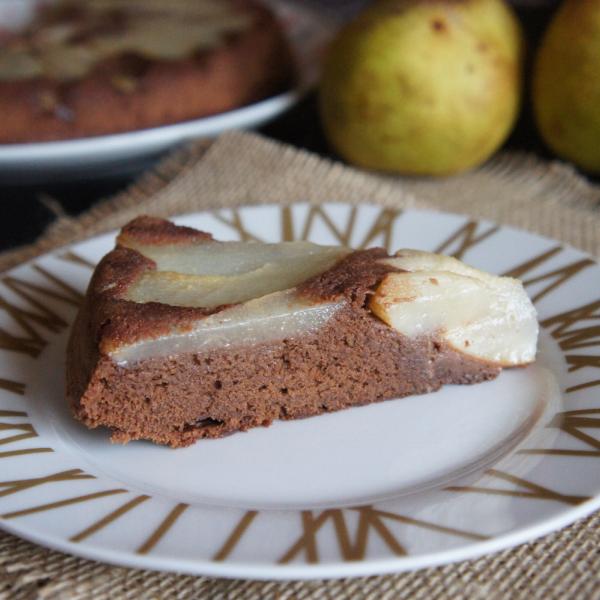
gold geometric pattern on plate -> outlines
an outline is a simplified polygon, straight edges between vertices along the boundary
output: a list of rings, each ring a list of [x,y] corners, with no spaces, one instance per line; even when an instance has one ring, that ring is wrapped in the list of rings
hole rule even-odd
[[[10,519],[64,507],[85,502],[91,501],[108,496],[125,493],[129,490],[121,488],[117,489],[112,489],[96,492],[89,494],[72,497],[53,502],[14,511],[2,514],[0,518],[6,519]]]
[[[79,542],[89,537],[115,521],[139,505],[151,498],[147,495],[139,495],[122,505],[94,523],[78,533],[73,535],[68,540],[74,542]]]
[[[21,396],[25,395],[26,387],[25,383],[15,381],[10,379],[0,378],[0,389],[8,391]]]
[[[600,320],[600,299],[592,302],[545,319],[541,323],[542,327],[548,329],[553,337],[557,340],[561,349],[564,353],[566,362],[569,366],[569,372],[576,371],[585,367],[600,368],[600,354],[580,354],[579,350],[600,346],[600,325],[576,326],[586,322]],[[599,384],[598,380],[593,380],[588,382],[571,387],[566,391],[573,391],[594,386]]]
[[[0,327],[0,349],[26,354],[34,358],[38,357],[48,343],[48,339],[39,332],[40,327],[50,333],[57,333],[68,326],[68,322],[45,304],[43,300],[57,300],[72,306],[79,307],[83,295],[58,277],[35,263],[32,268],[46,278],[54,287],[50,288],[29,282],[13,276],[6,276],[1,280],[4,285],[24,301],[26,307],[20,306],[10,302],[0,295],[0,310],[8,314],[12,319],[15,325],[23,332],[22,336],[12,334]]]
[[[356,222],[356,207],[352,207],[344,227],[337,227],[323,207],[316,205],[311,205],[303,222],[298,224],[298,228],[302,233],[298,236],[294,236],[295,225],[291,207],[281,207],[281,228],[282,232],[281,241],[308,240],[315,223],[320,220],[332,234],[341,245],[348,245],[354,233]],[[394,224],[403,211],[397,209],[381,208],[375,220],[360,242],[354,245],[355,248],[360,249],[368,247],[378,235],[383,235],[383,240],[382,246],[391,251],[392,232]],[[240,211],[236,209],[230,209],[232,217],[225,217],[221,211],[211,213],[214,218],[229,226],[237,232],[241,241],[265,241],[250,232],[244,224]]]
[[[369,536],[378,536],[394,555],[406,555],[406,548],[387,526],[390,521],[476,541],[486,540],[489,536],[444,526],[369,506],[334,508],[321,511],[297,511],[299,532],[276,562],[283,564],[302,556],[309,563],[319,562],[318,542],[319,532],[331,522],[341,559],[349,561],[365,559]],[[9,275],[0,280],[21,302],[9,301],[0,294],[0,311],[4,311],[22,333],[17,335],[0,328],[0,348],[36,358],[47,345],[51,336],[64,330],[69,322],[48,306],[47,301],[57,301],[75,309],[83,296],[59,277],[37,263],[30,267],[48,283],[42,285]],[[600,368],[599,355],[581,354],[579,350],[600,346],[600,326],[586,323],[600,319],[600,299],[544,319],[541,323],[558,343],[572,372],[587,367]],[[484,484],[445,487],[445,491],[517,497],[526,500],[558,502],[569,505],[576,505],[589,499],[586,495],[561,493],[504,471],[489,469],[484,476],[516,486],[510,489]],[[547,425],[586,444],[590,449],[524,449],[519,453],[583,457],[600,456],[600,442],[582,429],[600,428],[600,408],[558,412]],[[294,223],[292,207],[280,207],[282,240],[309,239],[314,224],[320,221],[340,244],[349,245],[356,231],[358,208],[352,206],[344,223],[336,224],[323,206],[309,206],[302,223]],[[546,286],[532,298],[537,301],[567,283],[572,277],[596,263],[588,257],[536,276],[528,274],[564,251],[560,245],[528,259],[504,274],[522,278],[525,286],[547,281]],[[6,449],[12,444],[39,437],[26,412],[7,408],[0,410],[0,431],[10,434],[0,440],[0,458],[15,458],[27,454],[54,452],[51,448]],[[484,225],[476,221],[468,221],[445,239],[436,250],[441,252],[451,250],[454,257],[462,258],[466,252],[498,232],[499,227]],[[0,498],[61,482],[85,480],[93,481],[96,477],[79,469],[70,469],[32,478],[0,482]],[[6,520],[64,507],[85,504],[102,498],[131,492],[123,488],[111,488],[18,509],[0,515]],[[72,542],[81,542],[135,511],[137,507],[152,500],[151,496],[139,493],[68,538]],[[379,237],[390,252],[394,224],[402,212],[381,207],[375,219],[356,247],[367,247]],[[170,532],[178,519],[190,507],[185,502],[173,505],[135,551],[139,554],[148,554]],[[214,562],[227,560],[262,512],[248,509],[236,522],[213,557]],[[229,217],[220,212],[212,213],[215,218],[236,230],[241,240],[259,240],[247,229],[241,211],[234,209]],[[21,396],[25,394],[25,383],[0,377],[0,389]],[[92,270],[94,264],[71,250],[55,257]],[[571,386],[565,391],[570,392],[600,385],[600,378]],[[352,536],[345,511],[358,511],[358,523]],[[9,419],[20,419],[12,424]]]
[[[558,245],[528,260],[504,273],[503,275],[521,279],[525,287],[543,281],[550,280],[549,284],[542,290],[535,294],[532,298],[533,303],[538,301],[555,289],[566,283],[570,279],[586,268],[596,264],[592,259],[585,258],[543,274],[527,279],[523,278],[527,273],[535,269],[564,250],[562,246]]]
[[[253,521],[259,513],[257,510],[246,511],[240,520],[219,550],[215,554],[212,559],[215,561],[224,561],[228,557],[238,544]]]
[[[245,242],[249,241],[260,242],[262,240],[250,233],[243,224],[243,220],[240,212],[236,209],[231,209],[232,216],[231,218],[225,217],[222,213],[218,212],[212,213],[215,218],[224,224],[229,226],[233,229],[238,232],[240,241]]]
[[[4,446],[28,439],[39,437],[33,425],[29,422],[9,423],[11,422],[0,422],[0,432],[11,431],[21,432],[9,436],[0,438],[0,446]],[[0,458],[6,458],[30,454],[53,452],[53,449],[46,447],[35,447],[33,448],[11,450],[4,450],[0,451]],[[5,410],[0,410],[0,417],[28,417],[27,413],[23,411]]]
[[[569,435],[585,443],[592,450],[559,449],[561,448],[543,449],[525,449],[520,451],[521,454],[553,455],[560,456],[583,457],[600,457],[600,440],[582,431],[582,429],[600,429],[600,409],[581,409],[557,413],[547,426],[551,428],[557,428]]]
[[[490,226],[483,231],[479,232],[480,223],[476,221],[468,221],[451,235],[434,250],[435,253],[446,253],[451,248],[456,246],[456,249],[449,255],[460,260],[464,257],[465,253],[470,249],[492,236],[500,229],[499,226]]]
[[[53,483],[85,479],[95,479],[94,475],[87,474],[80,469],[71,469],[68,470],[28,479],[8,481],[0,482],[0,497],[7,496],[37,487]]]
[[[353,541],[346,521],[344,509],[327,509],[315,515],[312,511],[301,511],[301,518],[302,533],[299,537],[281,557],[277,563],[284,564],[290,562],[300,554],[304,554],[307,563],[319,563],[317,547],[317,535],[321,528],[330,520],[333,524],[336,538],[341,557],[346,561],[364,560],[366,553],[366,549],[370,532],[376,533],[385,543],[392,552],[398,556],[407,555],[407,551],[390,530],[385,523],[386,519],[430,530],[449,535],[453,535],[477,541],[487,540],[488,536],[447,527],[383,510],[368,505],[346,509],[360,513],[358,523]]]
[[[557,501],[563,503],[571,505],[577,505],[591,498],[586,496],[563,494],[549,489],[543,486],[496,469],[490,469],[485,472],[486,475],[514,484],[522,489],[510,489],[476,486],[449,486],[443,489],[448,491],[465,493],[464,492],[484,494],[504,496],[511,496],[526,499]]]
[[[86,267],[93,271],[94,267],[97,265],[73,251],[71,250],[56,256],[60,259],[77,265]]]
[[[139,554],[148,554],[168,532],[172,527],[181,515],[190,506],[185,503],[178,503],[167,515],[159,525],[150,535],[146,540],[136,551]]]

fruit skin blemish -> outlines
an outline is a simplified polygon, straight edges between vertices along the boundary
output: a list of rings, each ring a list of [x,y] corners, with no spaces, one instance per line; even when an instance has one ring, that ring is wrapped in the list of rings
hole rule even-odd
[[[320,113],[326,135],[334,149],[346,160],[361,167],[386,172],[422,175],[446,175],[472,168],[484,162],[499,148],[513,128],[522,99],[522,83],[523,41],[520,26],[509,5],[502,0],[472,0],[459,2],[452,0],[381,0],[372,3],[340,32],[332,44],[326,58],[319,93]]]

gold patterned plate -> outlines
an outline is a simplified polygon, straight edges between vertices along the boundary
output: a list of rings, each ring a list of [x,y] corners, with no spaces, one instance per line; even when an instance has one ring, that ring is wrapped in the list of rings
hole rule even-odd
[[[6,531],[64,552],[116,564],[217,576],[255,578],[319,578],[384,573],[440,564],[496,551],[562,527],[600,507],[600,442],[594,434],[600,425],[600,266],[589,256],[544,237],[456,215],[410,210],[404,212],[367,205],[330,204],[317,207],[301,203],[287,208],[272,205],[189,215],[175,220],[213,233],[216,238],[272,241],[305,239],[324,244],[421,248],[452,254],[481,269],[521,277],[538,310],[542,328],[537,362],[528,368],[504,371],[497,380],[473,386],[448,386],[436,393],[395,400],[304,420],[282,423],[175,451],[140,441],[123,446],[109,444],[107,431],[89,431],[71,419],[64,398],[64,355],[68,330],[95,263],[114,243],[114,235],[105,235],[44,256],[5,275],[0,282],[0,524]]]

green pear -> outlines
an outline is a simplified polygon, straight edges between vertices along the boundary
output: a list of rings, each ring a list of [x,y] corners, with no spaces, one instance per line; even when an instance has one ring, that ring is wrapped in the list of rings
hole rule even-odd
[[[320,90],[320,111],[326,135],[339,154],[351,163],[370,169],[411,174],[444,175],[466,170],[483,162],[500,146],[511,130],[520,107],[522,58],[522,34],[515,16],[503,0],[381,0],[375,2],[342,30],[332,44],[325,61]]]
[[[591,172],[600,172],[600,0],[567,0],[561,6],[551,22],[540,46],[534,66],[532,93],[534,112],[539,131],[547,144],[556,154]]]

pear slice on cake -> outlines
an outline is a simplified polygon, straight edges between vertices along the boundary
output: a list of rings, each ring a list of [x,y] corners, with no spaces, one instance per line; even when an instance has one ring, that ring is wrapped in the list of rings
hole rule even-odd
[[[512,278],[495,276],[473,268],[451,257],[412,250],[400,250],[395,257],[382,261],[403,271],[386,275],[368,304],[375,315],[399,332],[410,337],[436,334],[461,353],[507,366],[525,364],[533,361],[536,353],[538,326],[535,310],[520,281]]]

